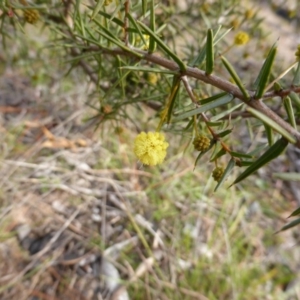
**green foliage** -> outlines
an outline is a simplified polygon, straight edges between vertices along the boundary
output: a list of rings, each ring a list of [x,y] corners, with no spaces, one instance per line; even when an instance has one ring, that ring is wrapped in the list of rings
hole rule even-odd
[[[183,134],[191,139],[201,131],[208,135],[211,141],[210,147],[198,155],[195,165],[206,155],[210,155],[212,161],[216,163],[220,161],[227,167],[216,188],[218,189],[231,170],[248,165],[247,169],[238,176],[234,183],[241,181],[280,155],[283,149],[290,143],[300,148],[300,134],[297,127],[300,115],[299,86],[300,71],[297,55],[293,67],[287,67],[281,74],[276,66],[276,46],[270,47],[264,63],[260,66],[256,81],[243,71],[237,61],[247,60],[246,52],[237,59],[231,59],[231,50],[242,49],[247,42],[255,59],[262,59],[265,49],[259,48],[262,42],[262,34],[257,36],[262,20],[257,17],[256,13],[236,0],[207,2],[195,1],[179,10],[171,1],[109,1],[99,0],[95,2],[81,1],[38,1],[29,4],[24,0],[20,2],[8,1],[1,1],[1,27],[2,43],[5,48],[8,40],[23,36],[30,24],[25,12],[31,9],[39,13],[39,20],[36,24],[49,38],[42,52],[53,46],[63,63],[62,72],[68,74],[83,71],[94,84],[90,105],[95,108],[95,115],[91,117],[99,120],[97,127],[106,121],[117,123],[128,120],[139,127],[135,119],[136,114],[150,114],[156,123],[156,131],[164,130],[174,134]],[[253,131],[260,130],[262,125],[264,134],[268,141],[256,144],[249,157],[247,146],[240,145],[239,150],[235,149],[237,128],[241,126],[245,112],[250,114],[249,127],[249,136],[253,136]],[[281,98],[280,106],[285,107],[285,112],[276,114],[273,109],[274,100],[265,105],[266,99]],[[276,89],[279,79],[286,79],[280,89]],[[270,78],[276,78],[273,87],[268,86]],[[262,149],[268,144],[271,148],[262,154]],[[243,36],[243,40],[237,40],[238,36]],[[231,78],[226,74],[224,67],[228,72]],[[293,71],[292,78],[287,77]],[[224,56],[225,52],[231,63]],[[152,79],[147,75],[152,74]]]

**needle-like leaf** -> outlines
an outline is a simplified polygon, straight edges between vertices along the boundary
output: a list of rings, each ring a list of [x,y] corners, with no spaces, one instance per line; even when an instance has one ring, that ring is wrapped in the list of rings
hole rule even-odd
[[[300,62],[298,62],[298,64],[294,78],[292,84],[294,86],[300,86]]]
[[[227,178],[234,167],[235,165],[235,160],[232,158],[229,162],[223,174],[223,176],[222,176],[214,190],[214,191],[218,191],[216,190],[222,185],[226,178]]]
[[[206,48],[206,74],[208,75],[212,74],[214,67],[214,56],[213,39],[213,33],[212,29],[208,29],[207,35]]]
[[[288,132],[288,131],[281,127],[278,123],[271,119],[267,116],[260,112],[256,110],[251,107],[247,107],[246,110],[259,119],[264,123],[279,133],[284,137],[290,142],[294,144],[296,143],[296,141],[295,137]]]
[[[285,138],[281,138],[276,142],[259,158],[254,162],[241,174],[236,178],[232,185],[237,183],[243,180],[259,169],[266,164],[280,155],[287,146],[288,142]]]
[[[246,100],[250,98],[249,94],[248,93],[240,79],[233,67],[226,58],[222,56],[221,58],[224,65],[227,70],[236,84],[239,88],[243,95],[245,99]]]
[[[266,86],[268,82],[269,76],[271,72],[272,67],[275,57],[277,50],[277,48],[274,44],[272,48],[271,48],[265,61],[254,84],[254,86],[257,90],[256,89],[255,97],[256,99],[260,99],[262,96],[264,92]]]

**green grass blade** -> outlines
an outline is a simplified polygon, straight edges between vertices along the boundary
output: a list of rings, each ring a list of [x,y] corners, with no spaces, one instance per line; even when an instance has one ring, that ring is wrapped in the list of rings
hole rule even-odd
[[[176,122],[193,116],[212,109],[229,103],[234,99],[234,96],[230,94],[225,94],[218,99],[212,102],[206,103],[208,104],[203,105],[198,108],[190,110],[179,115],[178,115],[171,120],[174,122]]]
[[[257,90],[256,89],[255,97],[256,99],[260,99],[261,98],[263,94],[269,78],[274,60],[276,55],[277,49],[277,48],[274,44],[272,48],[271,48],[265,61],[254,84],[254,86]]]
[[[208,29],[207,35],[206,50],[206,75],[208,75],[212,74],[214,67],[214,56],[213,39],[213,33],[212,29]]]
[[[216,192],[218,188],[222,185],[226,178],[227,178],[234,167],[235,165],[235,160],[232,158],[229,162],[223,174],[223,175],[216,186],[214,190]]]
[[[285,96],[287,97],[284,97],[283,102],[285,109],[287,113],[290,124],[296,129],[297,129],[296,120],[295,121],[295,116],[292,104],[292,102],[289,96]]]
[[[284,138],[282,138],[277,141],[259,158],[254,162],[241,174],[236,178],[232,185],[237,183],[243,180],[259,169],[266,164],[280,155],[287,146],[289,142]]]
[[[181,71],[185,71],[186,70],[186,66],[184,62],[165,44],[158,36],[158,35],[154,33],[151,29],[141,22],[139,21],[137,22],[150,37],[150,38],[152,37],[155,41],[165,52],[168,55],[178,64],[179,68]]]
[[[236,83],[243,95],[246,100],[250,98],[250,97],[247,91],[244,86],[239,77],[235,71],[233,67],[226,58],[222,56],[222,58],[221,56],[222,62],[229,73],[234,81]]]
[[[300,86],[300,62],[298,62],[298,64],[294,78],[292,84],[294,86]]]
[[[259,119],[264,123],[272,128],[277,132],[279,133],[284,137],[290,142],[293,144],[297,143],[296,142],[296,138],[283,128],[277,123],[262,113],[250,107],[247,107],[246,110]]]

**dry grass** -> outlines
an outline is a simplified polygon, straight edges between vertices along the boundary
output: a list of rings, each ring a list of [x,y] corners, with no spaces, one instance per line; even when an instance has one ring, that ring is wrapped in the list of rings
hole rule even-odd
[[[292,231],[283,234],[273,235],[283,223],[287,206],[282,199],[279,189],[272,189],[263,181],[258,178],[247,182],[248,187],[239,186],[213,193],[214,183],[209,177],[210,170],[200,166],[192,173],[193,159],[187,154],[170,157],[161,169],[140,167],[131,153],[131,143],[134,133],[130,129],[114,135],[113,130],[101,126],[97,132],[79,121],[89,113],[83,102],[75,101],[81,99],[87,91],[83,88],[65,94],[53,104],[61,106],[49,112],[45,107],[33,113],[29,110],[5,116],[2,129],[3,156],[1,162],[1,242],[0,289],[1,299],[123,299],[197,299],[297,299],[300,292],[296,283],[297,265],[300,253],[296,246],[297,240]],[[64,116],[58,115],[64,106]],[[76,102],[68,102],[69,97]]]

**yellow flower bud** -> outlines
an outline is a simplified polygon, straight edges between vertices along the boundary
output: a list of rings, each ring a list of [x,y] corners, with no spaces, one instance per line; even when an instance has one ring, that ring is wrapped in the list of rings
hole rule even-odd
[[[194,148],[199,151],[201,152],[207,150],[209,148],[210,144],[210,139],[207,137],[203,135],[202,135],[195,137],[195,138],[193,142]]]
[[[253,17],[255,13],[253,9],[247,9],[245,12],[245,18],[248,20],[253,18],[251,17]]]
[[[134,145],[134,152],[135,154],[143,164],[152,166],[163,163],[167,153],[166,150],[169,145],[166,141],[165,143],[165,138],[163,134],[159,132],[150,132],[146,133],[142,132],[135,138]]]
[[[159,75],[156,73],[147,73],[147,80],[150,84],[155,85],[157,82],[159,78]]]
[[[248,34],[248,33],[241,31],[237,33],[234,38],[234,44],[237,45],[242,45],[247,44],[250,38]]]
[[[25,9],[24,12],[24,18],[27,23],[34,24],[39,20],[40,16],[38,11],[34,9]]]
[[[237,19],[233,19],[230,23],[230,25],[234,28],[232,29],[237,29],[240,25],[240,21]]]
[[[224,168],[222,167],[217,167],[213,170],[212,175],[215,181],[219,182],[221,178],[222,177],[224,172]]]

